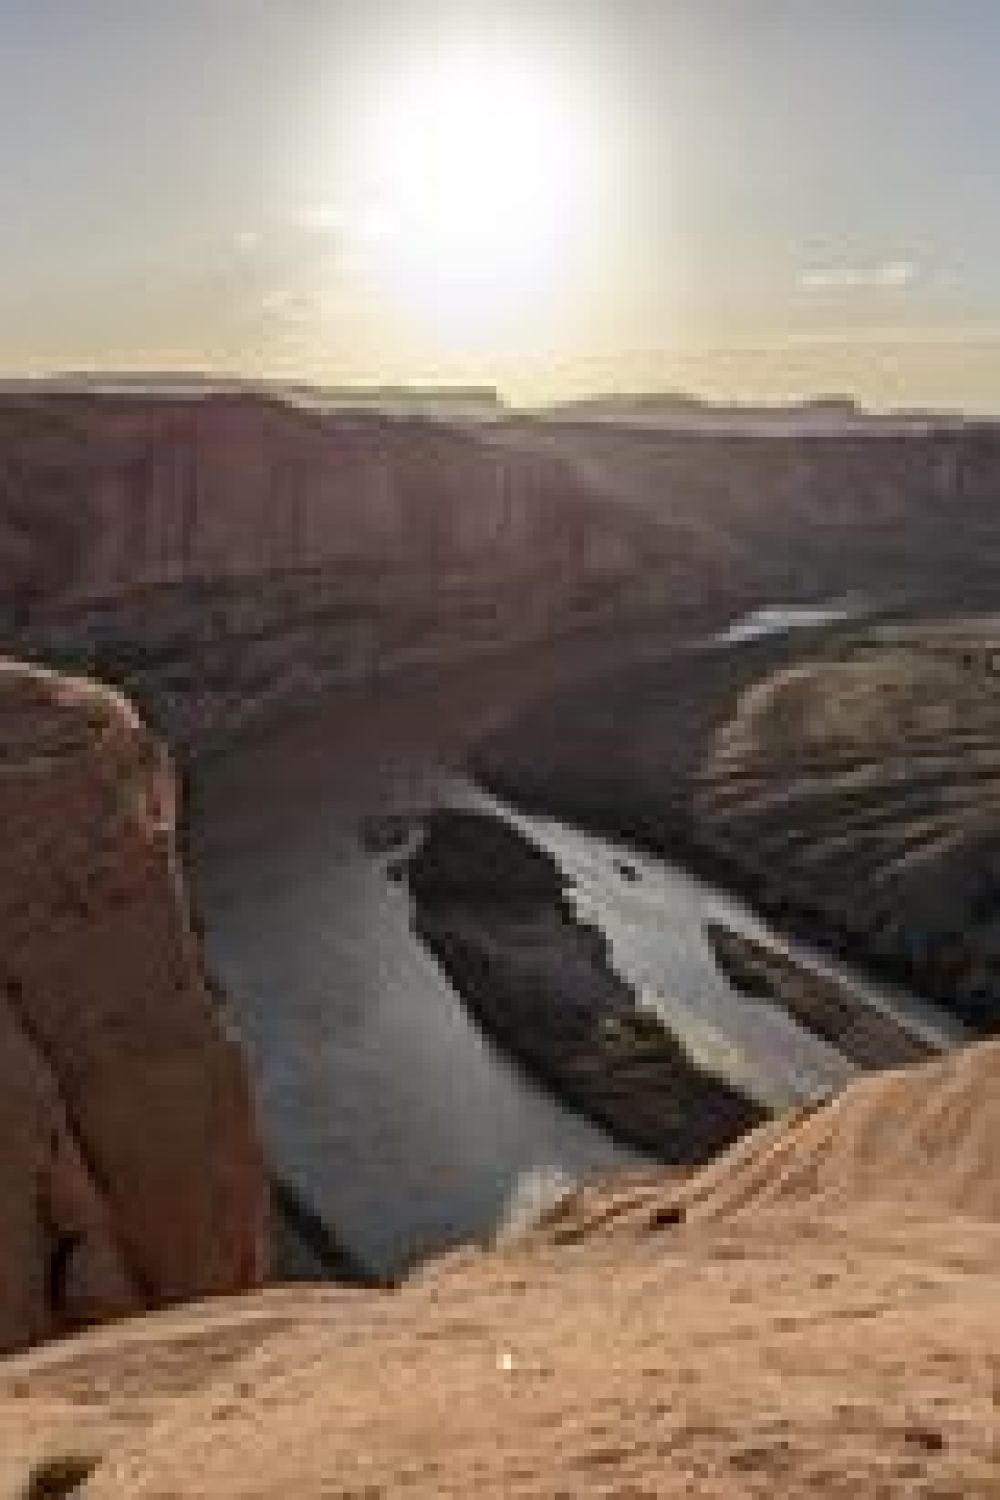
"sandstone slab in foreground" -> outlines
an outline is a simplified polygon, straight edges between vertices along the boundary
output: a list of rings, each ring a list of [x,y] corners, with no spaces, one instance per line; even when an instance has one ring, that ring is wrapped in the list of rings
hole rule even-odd
[[[1000,1187],[1000,1044],[988,1044],[925,1065],[852,1084],[836,1102],[761,1128],[700,1174],[647,1172],[586,1190],[526,1240],[499,1251],[458,1253],[391,1293],[296,1289],[186,1309],[104,1330],[0,1364],[0,1483],[16,1485],[42,1456],[83,1448],[96,1458],[86,1500],[328,1500],[332,1497],[659,1497],[994,1500],[1000,1484]]]

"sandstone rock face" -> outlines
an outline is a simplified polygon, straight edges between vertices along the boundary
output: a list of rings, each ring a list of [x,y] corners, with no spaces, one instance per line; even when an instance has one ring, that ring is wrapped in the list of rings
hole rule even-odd
[[[825,1106],[810,1109],[745,1136],[681,1194],[684,1216],[693,1220],[732,1219],[745,1213],[828,1215],[868,1213],[880,1206],[898,1221],[907,1214],[1000,1221],[1000,1099],[1000,1045],[994,1042],[958,1050],[923,1066],[863,1077]]]
[[[0,406],[0,608],[31,619],[152,589],[330,570],[354,580],[372,568],[397,593],[403,580],[421,580],[429,604],[440,585],[515,586],[522,606],[557,620],[574,592],[653,572],[679,594],[718,597],[721,607],[747,596],[791,597],[842,590],[935,588],[995,584],[995,502],[1000,426],[972,423],[825,432],[705,431],[566,421],[495,423],[308,410],[254,393],[113,395],[6,395]]]
[[[705,634],[760,603],[857,595],[874,598],[995,595],[999,536],[995,501],[1000,425],[950,423],[821,431],[688,430],[601,422],[467,419],[311,409],[250,391],[7,394],[0,403],[0,649],[113,682],[126,690],[178,750],[193,749],[347,685],[586,633],[593,640],[640,628],[663,642]]]
[[[965,1047],[918,1065],[860,1077],[827,1102],[802,1106],[749,1132],[700,1171],[683,1176],[651,1172],[583,1190],[560,1205],[536,1233],[541,1241],[579,1240],[596,1231],[642,1232],[666,1224],[698,1233],[712,1226],[782,1225],[836,1223],[888,1224],[902,1232],[910,1222],[1000,1226],[1000,1043],[993,1041]]]
[[[206,399],[73,397],[10,401],[0,409],[0,555],[18,568],[10,587],[24,607],[40,608],[187,580],[236,579],[283,571],[366,565],[470,569],[483,575],[548,568],[552,575],[636,561],[643,528],[602,512],[573,468],[551,453],[492,440],[488,430],[441,422],[360,414],[318,415],[257,396],[237,395]]]
[[[245,392],[207,397],[53,395],[0,401],[0,650],[114,682],[141,706],[174,747],[186,747],[339,687],[395,671],[534,644],[581,625],[594,629],[648,609],[664,554],[658,524],[595,493],[573,463],[532,443],[507,443],[491,426],[367,413],[317,413]]]
[[[763,604],[841,599],[956,601],[965,609],[973,598],[996,598],[1000,424],[932,420],[903,426],[882,422],[822,430],[746,426],[741,430],[677,428],[579,421],[548,424],[544,435],[552,453],[573,459],[595,491],[628,503],[660,523],[666,543],[668,589],[677,598],[694,589],[729,620]]]
[[[265,1180],[243,1059],[224,1033],[202,972],[174,852],[175,788],[167,758],[121,698],[89,684],[6,663],[0,665],[0,1193],[4,1228],[0,1246],[0,1348],[8,1349],[99,1319],[188,1297],[254,1286],[265,1271]]]

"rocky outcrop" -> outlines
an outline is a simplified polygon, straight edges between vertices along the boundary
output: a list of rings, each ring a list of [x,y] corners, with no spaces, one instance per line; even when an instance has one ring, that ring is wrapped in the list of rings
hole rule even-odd
[[[1000,827],[1000,763],[997,758],[999,633],[992,615],[899,619],[850,630],[759,675],[740,692],[705,745],[690,795],[694,819],[706,839],[724,850],[737,877],[794,926],[862,956],[918,990],[975,1032],[994,1033],[1000,1022],[1000,925],[997,918],[997,838]]]
[[[752,999],[769,1001],[787,1011],[805,1029],[822,1038],[861,1069],[879,1069],[927,1060],[941,1048],[890,1012],[873,1008],[837,976],[805,969],[788,952],[711,919],[704,924],[705,935],[718,966],[735,991]]]
[[[483,811],[443,808],[426,817],[423,841],[405,864],[414,904],[414,926],[483,1028],[567,1102],[608,1129],[615,1138],[668,1163],[690,1165],[703,1162],[765,1117],[763,1108],[735,1084],[696,1063],[660,1016],[641,1003],[613,966],[606,938],[574,912],[558,862],[508,824]]]
[[[192,1297],[254,1286],[265,1271],[265,1182],[246,1073],[237,1048],[226,1036],[203,974],[174,851],[175,784],[164,754],[123,700],[90,684],[6,663],[0,665],[0,1195],[4,1213],[0,1249],[0,1348],[8,1349],[103,1318]]]

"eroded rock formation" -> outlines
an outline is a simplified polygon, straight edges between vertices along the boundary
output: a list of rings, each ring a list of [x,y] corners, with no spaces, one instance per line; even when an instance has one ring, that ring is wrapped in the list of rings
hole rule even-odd
[[[247,1079],[237,1047],[226,1036],[203,974],[174,852],[175,785],[166,757],[123,700],[93,685],[3,662],[0,667],[0,1196],[4,1214],[0,1250],[0,1350],[14,1347],[105,1317],[205,1294],[257,1285],[265,1270],[265,1182]]]

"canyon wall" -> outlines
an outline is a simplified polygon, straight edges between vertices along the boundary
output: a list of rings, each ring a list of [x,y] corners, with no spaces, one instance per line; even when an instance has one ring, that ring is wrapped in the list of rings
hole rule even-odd
[[[123,700],[96,686],[5,663],[0,664],[0,931],[0,1200],[4,1208],[0,1249],[0,1351],[119,1314],[259,1284],[266,1269],[266,1184],[247,1075],[208,989],[189,920],[174,848],[175,791],[172,773],[159,747]]]
[[[18,578],[7,587],[21,605],[43,611],[163,584],[365,564],[393,568],[463,567],[482,574],[546,568],[554,580],[562,572],[635,565],[642,527],[608,515],[557,456],[493,442],[488,431],[428,420],[345,413],[324,416],[250,394],[209,399],[56,397],[6,402],[0,426],[0,555]]]
[[[527,424],[526,434],[556,455],[571,458],[592,488],[657,520],[670,538],[669,556],[705,578],[718,578],[723,587],[749,589],[758,600],[813,598],[825,592],[858,591],[966,595],[970,590],[995,591],[1000,575],[1000,424],[929,419],[924,423],[871,419],[866,422],[814,430],[770,424],[683,429],[652,424],[559,422]]]
[[[317,572],[366,573],[369,588],[453,577],[501,587],[515,579],[524,603],[544,591],[553,617],[572,588],[683,567],[696,569],[702,586],[726,582],[733,592],[767,583],[795,588],[929,585],[951,568],[959,581],[994,579],[1000,558],[1000,426],[974,423],[902,428],[874,423],[837,432],[682,430],[623,424],[510,420],[485,424],[349,412],[315,413],[255,393],[206,397],[58,395],[6,398],[0,405],[0,564],[6,613],[37,619],[167,586]]]
[[[7,650],[112,681],[137,699],[175,746],[183,746],[344,683],[368,680],[395,669],[524,645],[642,610],[658,586],[659,528],[645,517],[608,506],[564,459],[529,444],[506,445],[487,427],[360,413],[321,414],[246,393],[202,398],[61,396],[7,401],[0,413],[0,642]]]
[[[582,633],[582,641],[637,626],[663,643],[708,631],[760,603],[855,593],[883,603],[912,598],[991,599],[1000,577],[1000,427],[983,424],[847,424],[840,430],[700,429],[510,417],[488,421],[307,409],[257,392],[117,395],[50,391],[0,402],[0,647],[111,681],[132,695],[176,747],[190,747],[347,683]]]

